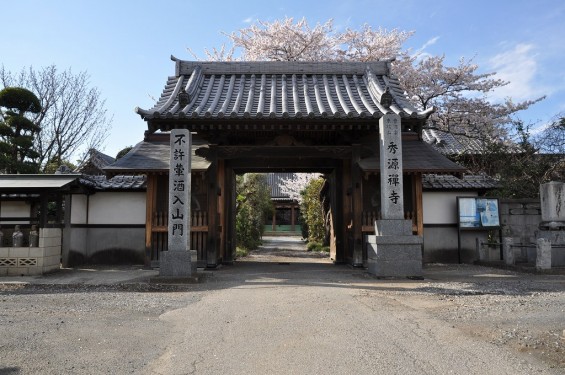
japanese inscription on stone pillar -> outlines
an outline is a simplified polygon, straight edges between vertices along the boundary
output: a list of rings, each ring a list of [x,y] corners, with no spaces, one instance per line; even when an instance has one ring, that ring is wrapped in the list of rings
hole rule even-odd
[[[382,219],[404,219],[403,196],[402,155],[401,130],[401,120],[399,115],[389,113],[384,115],[379,121],[380,145],[380,164],[381,186],[381,211]]]
[[[190,209],[191,201],[191,145],[192,141],[190,131],[186,129],[172,129],[170,137],[170,159],[169,182],[169,206],[168,229],[168,251],[187,251],[190,247],[190,219],[191,213]]]

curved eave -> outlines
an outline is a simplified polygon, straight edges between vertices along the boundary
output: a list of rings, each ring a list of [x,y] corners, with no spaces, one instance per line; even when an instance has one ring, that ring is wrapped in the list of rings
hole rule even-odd
[[[139,108],[134,109],[145,121],[160,120],[202,120],[206,119],[226,121],[233,119],[258,120],[265,119],[302,120],[306,119],[330,121],[378,119],[386,113],[393,112],[406,119],[426,119],[434,110],[417,111],[408,100],[397,79],[389,76],[388,64],[382,62],[364,63],[303,63],[259,62],[255,63],[213,62],[187,62],[171,57],[176,63],[176,76],[169,77],[161,96],[153,108],[147,110]],[[381,97],[388,86],[394,101],[389,108],[381,105]],[[178,98],[183,89],[188,95],[188,101],[181,104]]]

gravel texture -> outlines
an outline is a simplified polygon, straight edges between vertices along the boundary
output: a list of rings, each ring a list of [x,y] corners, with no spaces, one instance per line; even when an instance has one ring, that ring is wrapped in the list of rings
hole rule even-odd
[[[325,255],[313,254],[311,259],[301,249],[278,243],[218,271],[204,271],[201,283],[189,285],[153,285],[138,277],[110,284],[82,282],[74,283],[49,282],[49,277],[29,283],[0,281],[0,374],[148,374],[281,373],[367,373],[368,369],[380,369],[375,373],[448,373],[463,374],[508,373],[565,374],[565,274],[540,275],[469,265],[428,265],[423,280],[376,279],[361,269],[332,265]],[[433,345],[441,348],[441,352],[429,349]]]

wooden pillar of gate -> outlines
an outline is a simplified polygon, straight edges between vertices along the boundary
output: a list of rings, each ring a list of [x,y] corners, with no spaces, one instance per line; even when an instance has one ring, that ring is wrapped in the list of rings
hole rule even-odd
[[[413,183],[414,201],[414,205],[415,217],[412,219],[416,221],[417,234],[416,234],[423,237],[423,200],[422,193],[423,195],[422,176],[421,172],[414,174],[412,179]]]
[[[206,254],[206,268],[215,268],[218,264],[218,246],[219,242],[218,233],[218,182],[217,184],[218,176],[217,153],[215,146],[210,146],[209,158],[210,164],[207,172],[208,220],[208,226]]]
[[[235,184],[235,174],[233,170],[230,166],[225,166],[225,189],[226,193],[224,203],[224,208],[225,216],[223,224],[226,229],[225,234],[226,238],[225,243],[225,252],[224,263],[228,264],[232,264],[235,259],[236,251],[236,238],[235,217],[236,213],[235,206],[236,199]]]
[[[225,223],[226,217],[226,213],[225,209],[226,205],[226,194],[225,163],[224,159],[218,158],[217,161],[218,166],[217,173],[218,194],[217,198],[218,216],[217,222],[218,228],[217,228],[219,239],[219,243],[217,243],[219,251],[219,257],[218,261],[221,262],[225,258],[226,250],[225,252],[226,236],[226,227]]]
[[[340,164],[336,164],[336,166],[330,177],[330,218],[331,222],[330,227],[330,255],[335,263],[345,263],[345,251],[344,253],[345,240],[344,236],[345,232],[345,227],[343,217],[344,192],[342,182],[342,169]]]
[[[351,217],[352,259],[352,265],[357,266],[363,266],[363,244],[362,221],[363,207],[362,184],[362,174],[358,163],[360,159],[360,145],[357,144],[352,145],[351,170]]]
[[[339,161],[336,170],[335,188],[336,206],[335,222],[336,224],[336,262],[343,263],[350,260],[350,255],[348,235],[348,227],[350,224],[351,213],[350,204],[350,200],[348,194],[348,188],[350,184],[350,177],[349,173],[350,167],[350,160],[344,160],[343,162]]]

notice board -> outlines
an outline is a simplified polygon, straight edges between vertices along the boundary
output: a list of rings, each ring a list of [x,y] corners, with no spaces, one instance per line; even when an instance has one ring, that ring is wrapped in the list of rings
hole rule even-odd
[[[458,223],[460,229],[495,229],[500,227],[499,203],[497,198],[469,197],[458,197]]]

